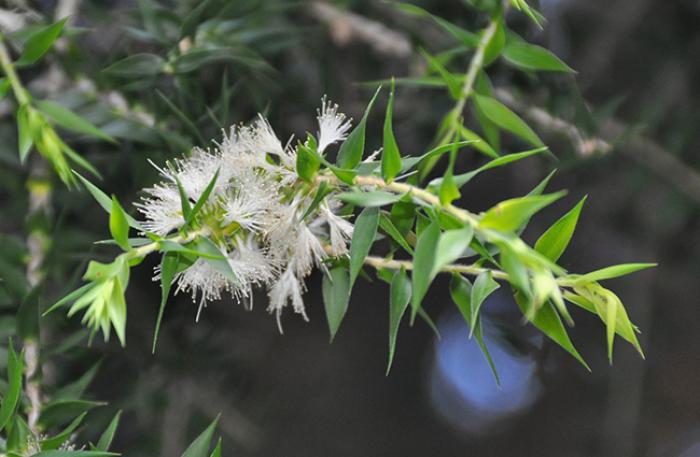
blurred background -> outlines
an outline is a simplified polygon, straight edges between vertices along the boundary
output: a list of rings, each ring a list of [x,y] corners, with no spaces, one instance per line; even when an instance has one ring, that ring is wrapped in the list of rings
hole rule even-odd
[[[697,240],[700,220],[700,2],[696,0],[540,0],[539,8],[548,21],[543,32],[517,11],[509,13],[509,23],[522,37],[551,49],[578,72],[575,76],[521,74],[500,63],[488,68],[501,100],[527,119],[559,159],[537,158],[478,176],[463,192],[462,205],[478,212],[505,198],[525,194],[556,167],[549,189],[567,188],[570,195],[535,218],[523,236],[530,242],[584,195],[589,195],[576,235],[560,263],[569,270],[585,272],[613,263],[657,260],[659,268],[610,282],[642,332],[646,361],[621,342],[616,346],[614,366],[607,363],[604,328],[594,316],[572,309],[576,325],[570,336],[592,368],[590,372],[523,322],[505,287],[484,304],[486,336],[502,379],[500,390],[450,298],[446,280],[436,281],[423,305],[437,323],[440,338],[422,322],[401,326],[392,373],[385,377],[388,343],[388,286],[377,280],[357,285],[346,319],[333,344],[329,344],[317,272],[308,281],[308,323],[289,312],[283,316],[284,335],[280,335],[261,292],[251,313],[227,299],[209,306],[195,325],[196,305],[183,294],[169,301],[156,355],[149,351],[161,290],[151,279],[155,258],[136,269],[128,295],[128,346],[65,339],[80,323],[58,316],[45,337],[57,344],[75,344],[69,354],[46,363],[47,380],[70,379],[102,360],[89,394],[110,404],[91,413],[107,422],[118,407],[126,411],[114,448],[129,456],[176,456],[218,412],[227,455],[246,456],[504,456],[700,457],[700,244]],[[315,111],[324,93],[358,120],[373,89],[365,82],[423,75],[427,66],[417,50],[444,51],[456,45],[432,20],[405,14],[388,3],[362,0],[336,2],[137,0],[1,1],[0,28],[11,31],[56,14],[56,7],[70,8],[73,29],[45,65],[22,73],[30,88],[61,101],[100,125],[120,141],[113,145],[76,138],[77,147],[105,175],[100,187],[126,201],[137,201],[141,189],[159,178],[146,159],[159,163],[221,137],[221,129],[265,112],[281,139],[315,129]],[[88,256],[108,258],[114,251],[92,243],[108,236],[107,217],[87,194],[56,187],[54,241],[49,260],[51,298],[76,287]],[[0,227],[5,265],[17,260],[27,202],[22,189],[28,173],[17,163],[12,106],[0,104]],[[452,105],[444,88],[399,85],[393,122],[401,153],[415,155],[429,148],[438,122]],[[486,21],[470,4],[488,1],[426,0],[411,2],[470,30],[478,30]],[[370,122],[369,147],[381,146],[381,105]],[[481,156],[462,154],[458,166],[462,171],[484,163]],[[452,71],[466,71],[468,54],[450,61]],[[504,152],[517,152],[517,146],[504,141]]]

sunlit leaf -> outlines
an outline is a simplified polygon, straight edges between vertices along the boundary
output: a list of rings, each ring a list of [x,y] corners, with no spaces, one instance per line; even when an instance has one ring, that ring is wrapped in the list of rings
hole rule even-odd
[[[43,57],[53,45],[56,40],[61,34],[68,18],[64,18],[35,32],[27,39],[23,53],[17,61],[16,65],[29,65],[34,63]]]
[[[382,176],[386,182],[391,182],[402,168],[401,157],[393,131],[392,122],[394,99],[395,87],[395,83],[392,79],[389,101],[386,110],[383,135],[383,147],[381,163]]]
[[[585,196],[575,207],[563,216],[556,222],[544,233],[540,236],[535,245],[535,250],[539,252],[556,263],[567,247],[576,227],[581,210],[586,200]]]
[[[522,224],[528,220],[539,211],[565,195],[565,191],[538,196],[523,197],[507,200],[500,203],[488,210],[484,215],[480,222],[480,227],[488,229],[493,229],[506,232],[517,230]]]

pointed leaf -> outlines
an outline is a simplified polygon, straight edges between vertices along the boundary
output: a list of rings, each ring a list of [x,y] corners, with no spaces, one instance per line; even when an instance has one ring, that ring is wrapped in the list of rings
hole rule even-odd
[[[474,99],[478,107],[488,119],[502,129],[510,132],[536,147],[540,147],[544,146],[543,142],[531,128],[516,114],[507,107],[495,99],[490,97],[475,94]]]
[[[481,306],[487,297],[501,286],[493,279],[491,271],[484,271],[478,275],[473,285],[471,292],[471,300],[470,337],[474,332],[478,319]]]
[[[194,219],[198,213],[206,203],[216,184],[219,175],[220,169],[217,170],[210,181],[207,186],[193,206],[185,222],[185,226],[189,226]]]
[[[17,356],[11,340],[8,340],[7,371],[7,387],[4,393],[0,409],[0,431],[4,429],[10,422],[15,412],[20,396],[22,385],[23,362],[21,358]]]
[[[545,48],[531,44],[519,39],[513,39],[508,42],[503,50],[503,57],[510,63],[516,66],[527,70],[548,71],[575,73],[575,71],[550,51]]]
[[[573,345],[561,320],[551,304],[547,303],[536,312],[536,313],[531,321],[535,327],[539,329],[548,337],[559,345],[573,356],[577,360],[590,372],[590,368]],[[527,316],[529,311],[524,297],[518,292],[515,298],[522,312]]]
[[[180,258],[178,254],[174,253],[164,253],[162,257],[160,273],[161,287],[161,298],[154,334],[152,346],[152,353],[155,353],[158,336],[171,286],[180,263]]]
[[[113,138],[87,120],[65,107],[53,101],[47,100],[40,100],[35,102],[38,108],[58,125],[69,130],[98,138],[110,142],[116,142]]]
[[[112,198],[112,204],[109,223],[111,235],[116,242],[123,250],[128,251],[131,249],[128,236],[129,228],[128,222],[124,211],[114,195]]]
[[[27,39],[23,53],[17,61],[15,65],[29,65],[34,63],[40,59],[52,46],[55,41],[61,34],[65,24],[68,18],[64,18],[35,32]]]
[[[386,374],[388,377],[393,361],[395,351],[398,329],[402,318],[408,306],[411,296],[411,283],[404,268],[397,270],[394,275],[391,284],[390,299],[389,322],[389,353]]]
[[[24,104],[19,107],[17,113],[18,143],[19,157],[21,162],[24,163],[30,151],[34,141],[32,131],[34,130],[30,124],[29,115],[29,104]]]
[[[328,275],[324,275],[322,290],[325,310],[330,332],[330,341],[332,342],[347,311],[349,301],[350,289],[350,285],[348,271],[345,267],[339,266],[330,270]]]
[[[96,450],[101,451],[108,451],[111,445],[120,421],[122,412],[120,409],[115,415],[108,426],[105,430],[100,437],[98,442],[96,446]]]
[[[378,87],[370,101],[360,122],[342,144],[339,150],[337,160],[337,164],[340,168],[353,169],[359,164],[362,159],[364,153],[366,122],[372,107],[382,86]]]
[[[645,269],[656,267],[657,263],[631,263],[627,264],[621,264],[600,269],[578,277],[574,280],[578,284],[580,284],[605,280],[627,275]]]
[[[98,203],[108,214],[111,213],[112,207],[112,201],[110,197],[84,177],[77,172],[73,171],[73,172],[80,180],[88,191]],[[127,214],[126,216],[129,226],[138,230],[143,231],[143,229],[139,223],[133,218]]]
[[[481,320],[477,315],[477,321],[472,321],[472,304],[471,297],[473,294],[473,288],[467,279],[458,274],[453,274],[450,285],[450,293],[453,301],[470,329],[474,327],[473,335],[477,342],[489,366],[497,385],[500,385],[500,378],[494,362],[486,344],[483,335]]]
[[[554,262],[558,260],[567,247],[576,227],[580,213],[586,198],[585,196],[575,207],[563,216],[548,229],[545,233],[540,236],[535,245],[535,250]]]
[[[391,183],[401,169],[401,158],[397,143],[393,132],[392,121],[394,99],[395,87],[395,82],[392,78],[390,95],[388,104],[386,110],[383,135],[383,149],[381,163],[382,176],[385,181]]]
[[[379,222],[379,209],[375,207],[369,207],[364,209],[356,219],[350,249],[350,268],[349,293],[352,288],[365,260],[369,253],[374,240]]]
[[[468,225],[460,229],[447,230],[441,234],[436,250],[433,268],[431,275],[434,277],[444,267],[452,263],[464,255],[471,242],[473,235],[473,227]]]
[[[195,439],[182,455],[182,457],[206,457],[208,456],[214,432],[219,420],[219,416],[217,416],[215,420]]]
[[[538,196],[534,196],[517,198],[504,201],[498,204],[486,212],[480,222],[481,227],[487,229],[493,229],[506,232],[517,230],[535,214],[542,209],[565,195],[565,192],[561,192]]]
[[[376,207],[383,206],[394,203],[400,200],[404,196],[399,194],[395,194],[383,191],[374,191],[364,192],[358,191],[356,192],[346,192],[337,194],[336,197],[340,200],[357,206],[372,207]]]
[[[412,288],[412,309],[411,322],[413,322],[433,278],[432,274],[435,263],[437,246],[440,238],[440,226],[435,222],[431,222],[420,234],[417,241],[415,252],[413,259]]]

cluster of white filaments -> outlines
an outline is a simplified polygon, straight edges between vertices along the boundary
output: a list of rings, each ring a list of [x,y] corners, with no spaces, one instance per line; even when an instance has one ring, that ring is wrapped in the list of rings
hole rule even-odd
[[[324,268],[324,260],[329,256],[346,255],[354,226],[336,213],[341,204],[330,193],[317,207],[307,214],[315,194],[307,185],[302,185],[295,169],[297,151],[292,146],[283,146],[266,119],[261,116],[249,126],[235,126],[211,151],[195,148],[189,157],[176,160],[164,168],[157,168],[165,180],[145,190],[145,196],[137,206],[146,219],[142,224],[145,231],[161,236],[171,235],[184,224],[178,180],[193,205],[204,192],[218,171],[218,178],[202,209],[197,215],[197,229],[216,243],[224,256],[235,278],[223,274],[213,263],[202,257],[176,276],[176,291],[189,293],[199,305],[197,317],[209,301],[221,299],[224,292],[251,307],[254,287],[266,287],[269,299],[269,311],[275,313],[279,324],[281,311],[290,303],[296,313],[306,316],[302,295],[305,289],[304,278],[316,267]],[[337,106],[324,98],[318,114],[318,152],[323,153],[327,146],[345,140],[351,122],[339,111]]]

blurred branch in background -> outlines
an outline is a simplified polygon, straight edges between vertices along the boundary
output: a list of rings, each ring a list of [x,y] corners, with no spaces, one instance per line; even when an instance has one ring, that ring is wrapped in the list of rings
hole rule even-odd
[[[638,166],[661,178],[664,182],[689,198],[696,204],[700,205],[700,174],[690,166],[682,162],[677,156],[646,136],[632,131],[631,127],[616,119],[611,119],[602,125],[596,137],[584,134],[578,126],[564,119],[552,115],[545,109],[518,99],[512,90],[500,88],[494,93],[500,101],[528,119],[547,134],[564,136],[570,140],[575,151],[580,157],[585,158],[600,154],[607,154],[615,151],[634,161]],[[411,42],[403,33],[389,28],[375,20],[339,8],[327,2],[317,1],[308,6],[310,14],[326,25],[337,43],[344,45],[352,41],[358,41],[372,46],[375,52],[398,58],[408,58],[413,55]],[[630,15],[625,31],[632,27],[643,11],[638,14]],[[618,7],[629,9],[628,0],[621,0]],[[596,44],[596,55],[600,54],[600,40],[594,40]],[[628,136],[620,145],[615,144],[620,138]],[[600,57],[602,64],[606,64],[608,57]],[[382,42],[381,46],[373,45]]]

